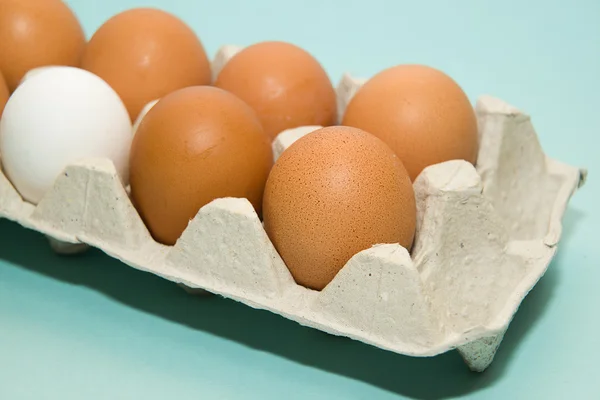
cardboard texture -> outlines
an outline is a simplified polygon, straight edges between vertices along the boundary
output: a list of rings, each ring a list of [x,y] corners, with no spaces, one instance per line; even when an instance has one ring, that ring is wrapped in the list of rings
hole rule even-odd
[[[68,166],[37,207],[24,202],[5,176],[0,173],[0,216],[47,235],[56,250],[67,253],[79,251],[86,245],[96,247],[134,268],[152,273],[179,284],[195,293],[206,291],[236,300],[255,308],[266,309],[302,324],[336,335],[346,336],[391,351],[411,356],[433,356],[456,348],[473,371],[483,371],[490,364],[508,326],[523,299],[545,272],[555,253],[561,234],[561,220],[570,197],[585,180],[586,172],[547,157],[542,150],[529,117],[499,99],[483,96],[476,105],[481,145],[477,167],[463,161],[451,161],[427,167],[414,183],[417,202],[417,235],[411,254],[399,245],[376,245],[355,255],[324,290],[318,292],[297,285],[273,246],[252,206],[246,199],[218,198],[200,210],[175,245],[171,247],[156,243],[141,220],[111,162],[103,159],[86,159]],[[296,140],[318,127],[302,127],[282,132],[273,143],[275,158]],[[338,87],[338,102],[342,112],[351,97],[364,81],[344,75]],[[214,59],[220,68],[237,48],[229,46]]]

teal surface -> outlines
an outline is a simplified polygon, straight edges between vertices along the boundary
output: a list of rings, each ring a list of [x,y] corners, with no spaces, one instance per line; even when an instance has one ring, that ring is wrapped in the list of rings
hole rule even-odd
[[[556,258],[548,272],[522,304],[491,367],[483,374],[470,373],[455,352],[427,359],[404,357],[343,338],[336,338],[303,327],[275,315],[216,297],[202,298],[190,296],[173,284],[127,267],[95,250],[83,257],[63,258],[53,255],[43,237],[9,222],[0,221],[0,400],[25,399],[309,399],[481,398],[486,399],[600,399],[600,254],[597,236],[600,223],[598,178],[600,119],[600,1],[585,1],[324,1],[284,1],[70,0],[89,35],[108,17],[131,6],[154,5],[177,14],[195,28],[212,56],[221,44],[247,44],[266,39],[289,40],[311,51],[321,61],[336,82],[344,71],[367,77],[388,66],[403,62],[427,63],[450,73],[464,88],[472,100],[482,94],[494,94],[531,114],[546,153],[560,160],[591,169],[588,183],[573,199],[564,218],[564,235]]]

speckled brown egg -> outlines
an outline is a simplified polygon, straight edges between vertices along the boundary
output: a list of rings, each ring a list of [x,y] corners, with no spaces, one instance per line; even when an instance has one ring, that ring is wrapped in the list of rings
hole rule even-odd
[[[132,200],[155,240],[168,245],[173,245],[200,208],[215,199],[225,197],[247,198],[260,216],[264,186],[273,161],[270,142],[253,110],[238,98],[223,90],[208,86],[197,86],[177,90],[162,98],[143,118],[134,137],[130,154],[130,180]]]
[[[365,83],[351,100],[343,117],[342,124],[363,129],[375,135],[387,143],[402,160],[413,182],[423,169],[434,164],[459,158],[475,164],[478,150],[478,138],[476,117],[472,106],[463,90],[452,78],[437,69],[420,65],[399,65],[380,72]]]
[[[356,128],[333,126],[317,130],[298,140],[286,150],[276,162],[268,178],[263,201],[264,225],[266,231],[297,283],[309,288],[319,290],[323,289],[353,255],[376,244],[398,243],[407,249],[411,248],[415,232],[416,216],[415,194],[409,177],[401,161],[386,144],[371,134]]]
[[[135,8],[120,13],[105,22],[93,35],[86,49],[82,62],[83,68],[98,75],[111,85],[124,101],[132,120],[136,118],[146,104],[178,89],[190,86],[211,84],[210,64],[201,41],[190,27],[177,17],[167,12],[152,8]]]
[[[14,91],[25,74],[31,69],[38,67],[53,65],[72,66],[78,67],[85,44],[85,37],[83,29],[71,9],[62,0],[0,0],[0,70],[3,74],[10,92]]]
[[[4,109],[9,97],[9,92],[3,76],[1,72],[0,73],[0,119],[1,117]]]
[[[335,91],[327,74],[317,60],[310,54],[297,46],[285,42],[269,41],[255,44],[242,50],[228,61],[218,75],[214,85],[233,93],[250,105],[257,113],[267,134],[273,139],[283,130],[300,126],[312,125],[329,126],[336,122],[337,115]]]

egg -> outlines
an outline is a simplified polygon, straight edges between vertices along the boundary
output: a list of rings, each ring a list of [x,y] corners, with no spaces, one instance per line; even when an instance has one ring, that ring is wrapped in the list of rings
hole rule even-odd
[[[128,156],[132,138],[131,125],[125,106],[115,91],[99,77],[81,69],[63,66],[45,69],[26,79],[9,98],[0,121],[0,158],[6,175],[24,199],[34,204],[38,203],[67,165],[86,158],[105,158],[112,161],[123,182],[127,183],[127,172]]]
[[[62,0],[1,0],[0,5],[0,70],[4,76],[10,92],[14,91],[27,71],[34,68],[48,65],[79,66],[86,41],[84,32],[77,18],[68,6]]]
[[[321,290],[326,286],[353,255],[376,244],[398,243],[407,249],[411,248],[415,233],[416,217],[415,195],[408,175],[401,161],[383,141],[360,129],[340,126],[330,126],[311,132],[299,139],[283,152],[273,167],[266,184],[263,202],[263,213],[265,230],[297,283],[310,289]]]
[[[209,61],[202,43],[193,30],[179,18],[167,12],[152,8],[136,8],[122,12],[109,19],[94,33],[87,46],[83,56],[82,67],[100,76],[114,88],[126,104],[131,120],[134,121],[144,106],[149,102],[178,89],[190,86],[210,84],[212,79]]]
[[[336,95],[328,75],[316,59],[306,51],[290,43],[270,41],[255,44],[243,49],[235,54],[222,68],[215,81],[215,86],[229,91],[242,99],[256,111],[266,132],[272,140],[284,130],[301,126],[312,125],[329,126],[337,121]]]
[[[464,160],[475,164],[478,150],[478,137],[476,117],[473,108],[461,87],[451,77],[436,69],[421,65],[400,65],[386,69],[372,77],[361,87],[350,101],[343,117],[341,124],[366,130],[386,142],[402,160],[413,182],[423,169],[434,164],[457,159]]]
[[[174,244],[201,207],[218,198],[227,197],[246,198],[251,202],[257,213],[261,214],[264,185],[273,162],[271,143],[253,110],[241,100],[229,92],[210,86],[197,86],[177,90],[160,99],[147,113],[140,123],[134,137],[130,157],[130,178],[132,201],[155,240],[167,245]]]
[[[8,88],[3,77],[2,73],[0,71],[0,118],[2,117],[3,111],[9,97],[9,93]]]

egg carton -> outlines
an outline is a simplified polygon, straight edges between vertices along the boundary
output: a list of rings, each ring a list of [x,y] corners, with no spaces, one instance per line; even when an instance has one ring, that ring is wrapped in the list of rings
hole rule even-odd
[[[173,247],[155,242],[133,206],[112,162],[105,159],[87,159],[69,165],[56,180],[52,188],[36,206],[24,201],[5,176],[0,173],[0,216],[47,235],[58,252],[77,252],[92,245],[135,269],[149,272],[179,284],[192,291],[206,291],[238,301],[255,308],[268,310],[304,325],[335,335],[344,336],[404,355],[426,357],[457,349],[472,371],[482,371],[489,366],[508,326],[523,299],[545,272],[555,253],[561,234],[561,220],[571,196],[585,182],[586,172],[545,156],[528,116],[499,99],[485,96],[477,100],[476,111],[479,129],[480,148],[477,167],[463,161],[449,161],[426,168],[414,182],[417,205],[417,230],[412,254],[398,244],[379,244],[356,254],[321,292],[298,286],[271,242],[251,204],[244,198],[219,198],[201,208]],[[317,128],[313,126],[283,131],[272,144],[275,158],[297,139]],[[337,87],[340,115],[351,97],[364,81],[345,74]],[[218,69],[233,52],[226,49],[215,58],[214,68]]]

